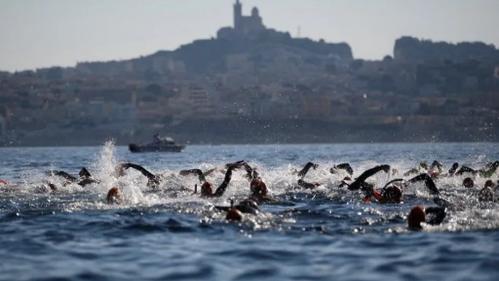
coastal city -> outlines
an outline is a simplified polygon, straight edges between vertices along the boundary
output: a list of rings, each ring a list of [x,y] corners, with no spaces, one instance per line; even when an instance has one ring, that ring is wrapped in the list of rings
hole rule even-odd
[[[124,144],[135,139],[145,140],[155,133],[167,134],[189,143],[269,143],[397,141],[499,141],[499,51],[493,45],[477,42],[452,44],[403,36],[394,42],[393,51],[381,60],[356,59],[348,43],[331,43],[298,37],[266,27],[257,7],[245,16],[241,2],[237,1],[234,7],[232,26],[220,28],[215,38],[197,40],[172,51],[159,51],[151,55],[123,61],[81,62],[74,67],[54,67],[14,72],[0,72],[0,143],[6,145],[98,145],[111,136],[119,143]]]

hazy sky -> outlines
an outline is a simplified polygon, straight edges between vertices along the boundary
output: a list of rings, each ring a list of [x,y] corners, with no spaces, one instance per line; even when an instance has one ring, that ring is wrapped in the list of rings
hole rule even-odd
[[[71,66],[80,61],[109,60],[131,58],[149,54],[159,50],[170,50],[199,38],[214,37],[219,27],[232,25],[232,5],[235,0],[0,0],[0,69],[12,71],[57,65]],[[242,0],[244,13],[249,14],[252,6],[258,6],[266,26],[289,32],[295,37],[300,26],[302,36],[334,42],[348,42],[357,58],[378,59],[392,52],[394,40],[403,35],[412,35],[421,38],[456,42],[463,41],[482,41],[499,46],[499,0]]]

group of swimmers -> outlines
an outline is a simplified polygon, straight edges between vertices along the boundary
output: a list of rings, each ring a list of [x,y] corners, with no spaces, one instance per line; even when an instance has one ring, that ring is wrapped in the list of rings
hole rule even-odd
[[[382,186],[377,186],[367,181],[370,177],[382,172],[396,176],[400,173],[388,165],[378,165],[363,172],[353,179],[354,171],[349,163],[343,163],[336,165],[329,169],[330,173],[341,178],[338,188],[361,194],[362,201],[366,203],[391,204],[400,204],[403,200],[403,190],[411,185],[419,182],[423,183],[429,194],[433,196],[433,201],[436,205],[431,207],[416,206],[412,208],[407,217],[408,227],[412,230],[422,230],[422,223],[433,225],[441,224],[447,215],[447,209],[453,207],[450,202],[440,197],[440,192],[434,181],[444,178],[460,176],[466,176],[463,181],[463,186],[467,188],[473,188],[477,177],[487,179],[484,186],[477,194],[477,200],[484,202],[496,202],[495,191],[499,184],[490,179],[496,172],[499,167],[499,161],[488,163],[484,168],[476,169],[454,163],[446,173],[442,164],[435,160],[430,166],[423,162],[417,167],[402,174],[409,179],[398,178],[391,180]],[[180,170],[179,175],[184,177],[195,176],[199,182],[200,188],[198,192],[198,183],[193,186],[193,196],[200,196],[206,198],[222,197],[228,189],[234,172],[242,171],[249,183],[249,196],[236,204],[232,199],[230,206],[214,206],[215,210],[225,212],[226,219],[232,221],[240,221],[247,215],[258,215],[262,204],[278,204],[279,200],[271,196],[266,184],[256,169],[243,160],[227,164],[221,169],[212,169],[204,171],[198,169]],[[115,169],[114,176],[119,177],[124,176],[129,169],[134,169],[147,178],[147,186],[153,189],[157,189],[165,179],[160,175],[155,174],[140,165],[132,163],[121,163]],[[86,168],[82,168],[78,175],[74,176],[64,171],[47,171],[50,176],[60,177],[63,181],[62,185],[75,184],[85,186],[91,184],[100,184],[100,180],[93,177]],[[307,180],[307,175],[311,169],[317,169],[320,165],[310,162],[300,170],[293,173],[298,177],[295,188],[302,189],[316,189],[323,184]],[[106,200],[107,204],[120,204],[124,201],[123,192],[118,185],[108,190]],[[207,177],[216,170],[220,170],[225,173],[223,181],[215,188]],[[53,182],[47,182],[42,185],[44,191],[55,191],[59,188]],[[8,182],[0,179],[0,186],[8,186]]]

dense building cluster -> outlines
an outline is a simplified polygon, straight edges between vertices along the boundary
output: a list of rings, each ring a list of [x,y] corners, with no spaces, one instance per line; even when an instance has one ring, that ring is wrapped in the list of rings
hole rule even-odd
[[[161,51],[149,56],[129,60],[105,62],[84,62],[70,68],[57,67],[12,73],[0,72],[0,142],[6,144],[96,144],[111,136],[122,142],[149,137],[154,132],[164,132],[185,141],[200,142],[304,142],[327,141],[420,141],[437,140],[454,141],[499,140],[499,51],[493,46],[477,43],[448,44],[404,37],[395,42],[394,55],[379,61],[355,60],[347,43],[336,44],[299,38],[265,27],[258,9],[254,8],[250,16],[243,16],[241,4],[238,0],[234,6],[234,27],[222,27],[215,38],[195,41],[172,51]]]

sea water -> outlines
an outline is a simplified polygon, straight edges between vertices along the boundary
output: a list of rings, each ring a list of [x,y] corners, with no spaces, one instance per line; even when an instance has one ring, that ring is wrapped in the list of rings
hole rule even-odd
[[[441,178],[436,181],[443,197],[457,207],[450,211],[441,226],[425,226],[422,232],[413,232],[406,229],[406,215],[414,205],[434,206],[433,196],[427,192],[422,184],[414,184],[404,190],[404,202],[400,204],[363,203],[361,195],[338,187],[344,174],[330,174],[329,169],[338,163],[349,162],[354,169],[354,177],[366,169],[379,164],[390,164],[393,170],[386,174],[382,172],[369,180],[378,187],[424,161],[440,160],[447,170],[454,161],[476,168],[499,159],[498,144],[381,144],[188,146],[183,153],[160,153],[132,154],[125,148],[108,143],[100,147],[0,148],[0,178],[8,181],[9,185],[0,186],[0,280],[341,280],[497,280],[499,273],[499,203],[479,203],[476,194],[487,179],[475,177],[476,187],[471,189],[462,188],[463,177]],[[192,168],[217,169],[207,177],[216,186],[223,181],[224,164],[244,159],[257,169],[273,195],[283,204],[261,206],[262,213],[257,216],[248,215],[239,223],[225,221],[224,214],[214,210],[213,205],[228,205],[231,198],[239,201],[249,195],[249,184],[243,172],[235,172],[226,194],[222,198],[204,199],[193,193],[194,185],[199,184],[197,177],[178,175],[179,170]],[[76,176],[81,167],[86,167],[101,182],[83,187],[73,184],[65,185],[62,179],[46,174],[50,170],[63,170]],[[116,177],[115,166],[123,162],[137,163],[162,177],[161,185],[154,190],[147,186],[147,180],[138,172],[130,170],[122,177]],[[296,188],[297,172],[308,160],[320,165],[308,173],[306,180],[322,184],[315,191]],[[105,199],[107,191],[116,185],[123,191],[123,204],[107,205]],[[39,187],[50,182],[59,187],[55,192]]]

